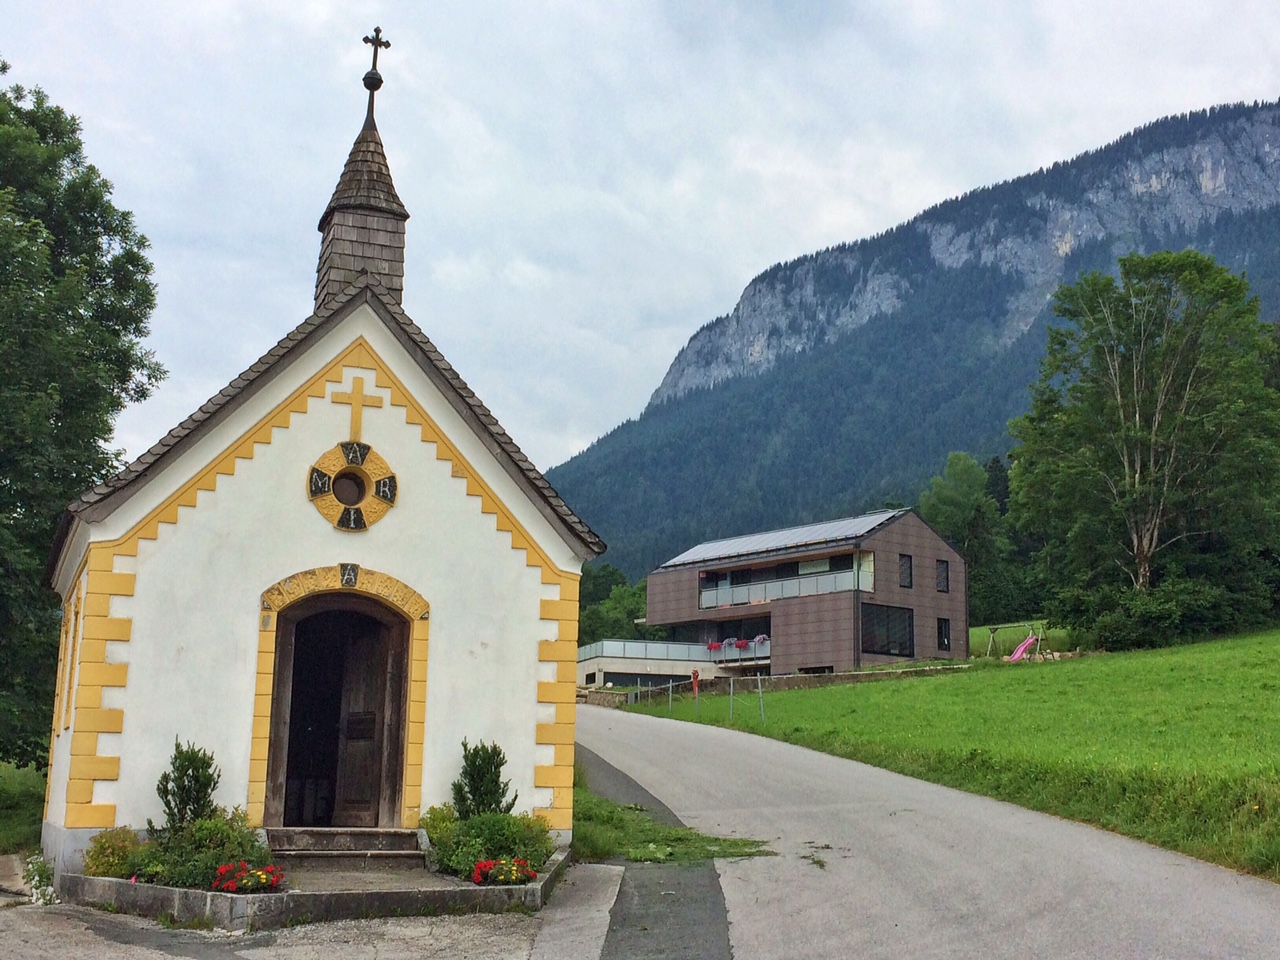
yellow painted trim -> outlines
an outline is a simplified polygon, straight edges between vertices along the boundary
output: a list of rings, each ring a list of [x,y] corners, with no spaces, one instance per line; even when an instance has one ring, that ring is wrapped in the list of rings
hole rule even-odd
[[[577,647],[576,643],[564,641],[540,641],[539,646],[539,661],[544,662],[577,662]]]
[[[538,682],[538,702],[546,704],[559,704],[575,702],[576,698],[576,690],[575,685],[557,681],[553,682]]]
[[[117,780],[119,775],[120,761],[118,757],[81,756],[72,758],[70,766],[69,779],[104,780],[112,781]]]
[[[573,726],[559,723],[538,724],[536,731],[536,744],[554,744],[573,743]]]
[[[576,601],[542,599],[541,604],[541,618],[549,620],[576,619],[578,605]]]
[[[68,805],[65,820],[65,826],[72,829],[81,828],[109,828],[115,825],[116,808],[114,804],[75,803]]]
[[[131,573],[119,573],[91,570],[88,575],[87,592],[117,596],[132,596],[135,588],[135,575]]]
[[[263,826],[275,664],[276,632],[281,611],[306,597],[326,593],[355,593],[373,598],[403,614],[410,624],[405,753],[402,777],[401,826],[408,828],[416,827],[419,819],[425,727],[429,642],[430,604],[414,589],[390,575],[358,567],[354,585],[343,585],[340,565],[302,571],[269,587],[261,596],[258,666],[246,812],[251,826]]]
[[[540,765],[535,768],[535,787],[560,787],[567,786],[572,787],[573,775],[572,768],[567,768],[551,765]]]
[[[107,733],[120,733],[123,729],[123,711],[119,709],[85,709],[77,711],[76,731]]]
[[[73,684],[76,680],[76,660],[77,652],[82,646],[82,637],[80,628],[83,591],[81,577],[77,575],[74,598],[72,602],[72,621],[69,637],[69,655],[67,663],[67,673],[65,686],[66,696],[63,706],[62,730],[68,729],[71,724],[74,694]]]
[[[59,649],[56,672],[54,707],[50,749],[52,753],[54,739],[60,736],[63,728],[59,721],[63,711],[63,698],[65,694],[66,683],[64,679],[64,669],[66,661],[69,656],[69,648],[71,612],[71,605],[69,601],[64,601],[62,608],[62,621],[60,629]]]
[[[84,637],[92,639],[118,641],[128,641],[131,637],[131,628],[132,622],[130,618],[117,618],[101,616],[84,616]]]
[[[99,733],[120,733],[123,729],[123,710],[102,708],[103,689],[125,687],[129,665],[108,661],[108,644],[130,641],[131,620],[110,617],[110,603],[113,596],[132,596],[136,581],[133,574],[113,572],[115,553],[103,544],[90,544],[82,561],[82,572],[77,575],[77,604],[81,609],[78,644],[73,642],[67,676],[74,679],[74,690],[68,689],[64,708],[71,730],[71,756],[66,787],[66,827],[114,827],[115,805],[92,803],[94,783],[118,780],[120,757],[98,755]],[[82,602],[79,593],[82,574],[85,586]]]
[[[539,808],[534,810],[535,815],[541,817],[551,830],[571,830],[573,822],[572,806],[567,809]]]

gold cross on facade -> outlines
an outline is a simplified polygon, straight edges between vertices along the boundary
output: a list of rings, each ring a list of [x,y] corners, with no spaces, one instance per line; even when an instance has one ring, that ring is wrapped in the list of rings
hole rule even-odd
[[[383,398],[379,396],[369,396],[364,393],[364,378],[358,376],[353,378],[353,388],[351,392],[342,393],[334,392],[331,397],[333,402],[352,405],[351,418],[351,441],[361,441],[363,407],[383,407]]]

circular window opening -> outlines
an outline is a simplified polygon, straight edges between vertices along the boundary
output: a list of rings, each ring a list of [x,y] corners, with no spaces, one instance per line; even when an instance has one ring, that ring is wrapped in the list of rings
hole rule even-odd
[[[362,502],[365,496],[365,485],[363,479],[357,474],[353,472],[342,472],[335,477],[332,484],[332,491],[335,498],[345,506],[355,506]]]

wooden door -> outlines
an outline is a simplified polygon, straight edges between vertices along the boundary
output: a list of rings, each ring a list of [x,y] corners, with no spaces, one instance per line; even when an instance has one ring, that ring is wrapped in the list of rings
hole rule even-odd
[[[339,735],[335,806],[333,826],[377,827],[382,791],[388,670],[389,630],[381,624],[371,623],[360,632],[350,637],[346,645]]]

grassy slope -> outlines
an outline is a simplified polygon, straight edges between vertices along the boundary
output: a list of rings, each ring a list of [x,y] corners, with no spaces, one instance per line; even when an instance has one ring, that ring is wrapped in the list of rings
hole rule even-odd
[[[734,726],[1100,826],[1218,863],[1280,880],[1280,632],[1154,651],[1039,664],[1003,665],[912,681],[766,694],[767,725],[761,731],[755,703],[738,702]],[[727,725],[727,698],[707,697],[701,703],[701,721]],[[677,704],[675,715],[693,720],[693,703]]]
[[[17,769],[8,764],[0,763],[0,855],[33,851],[39,846],[41,817],[43,812],[45,782],[43,774],[29,768]]]

